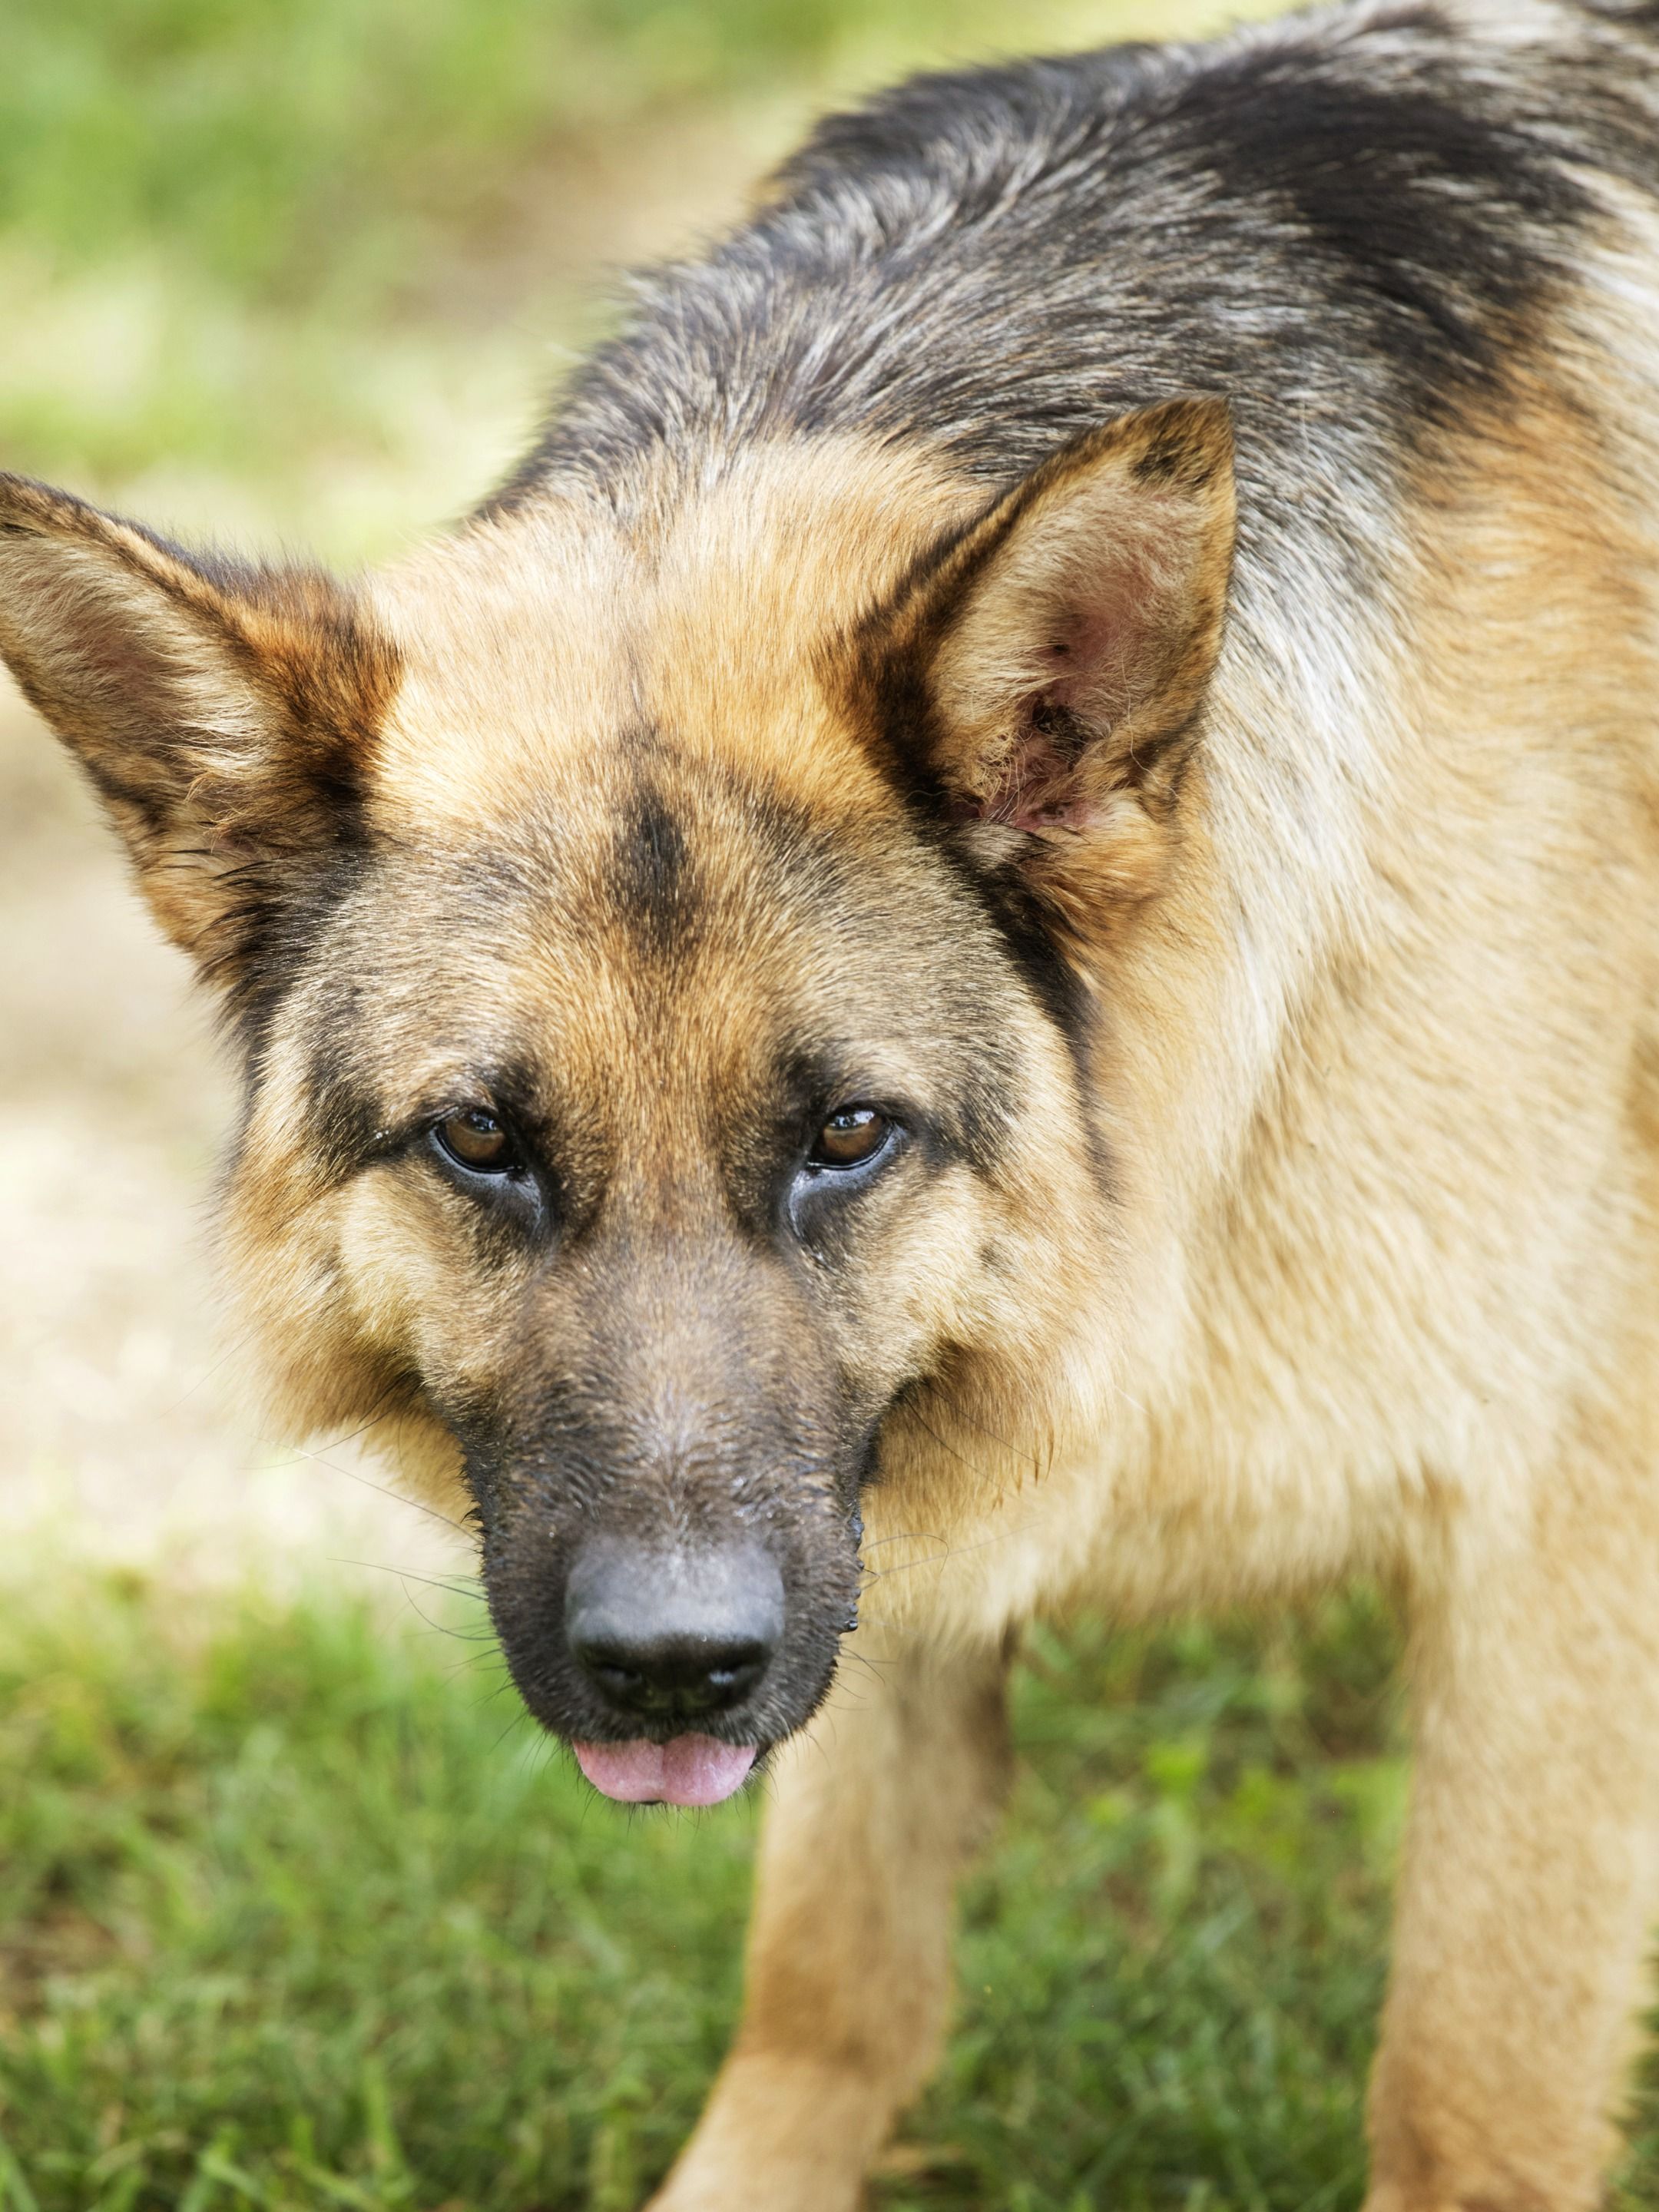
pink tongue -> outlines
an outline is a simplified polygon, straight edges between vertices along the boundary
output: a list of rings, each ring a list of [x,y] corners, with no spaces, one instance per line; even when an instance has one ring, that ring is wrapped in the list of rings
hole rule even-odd
[[[572,1745],[580,1765],[589,1784],[608,1797],[622,1802],[663,1802],[683,1808],[713,1806],[730,1796],[744,1782],[757,1754],[756,1747],[733,1747],[702,1735],[687,1734],[660,1745],[643,1741]]]

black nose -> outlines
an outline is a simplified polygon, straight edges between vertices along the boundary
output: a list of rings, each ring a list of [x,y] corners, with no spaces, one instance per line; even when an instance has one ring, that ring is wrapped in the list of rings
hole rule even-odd
[[[567,1589],[566,1627],[572,1654],[607,1703],[621,1713],[657,1719],[695,1719],[732,1706],[757,1688],[781,1639],[784,1611],[782,1582],[776,1563],[757,1546],[668,1555],[595,1541],[586,1547],[574,1565]]]

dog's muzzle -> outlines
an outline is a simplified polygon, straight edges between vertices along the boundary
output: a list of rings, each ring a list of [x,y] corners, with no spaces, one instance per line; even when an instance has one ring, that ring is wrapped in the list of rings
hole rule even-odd
[[[757,1756],[757,1746],[715,1738],[708,1727],[758,1695],[783,1638],[785,1611],[783,1580],[776,1562],[758,1545],[746,1544],[692,1553],[661,1553],[595,1539],[579,1555],[566,1585],[565,1629],[571,1656],[617,1728],[618,1740],[577,1741],[573,1747],[584,1773],[598,1790],[621,1802],[703,1806],[719,1802],[739,1788]]]

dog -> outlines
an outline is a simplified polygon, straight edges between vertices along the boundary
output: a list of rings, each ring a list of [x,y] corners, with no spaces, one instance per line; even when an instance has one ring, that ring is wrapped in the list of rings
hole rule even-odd
[[[0,647],[100,793],[156,918],[216,994],[246,1079],[222,1194],[227,1274],[295,1431],[375,1427],[415,1485],[475,1516],[492,1617],[523,1700],[610,1798],[699,1806],[771,1773],[744,2024],[658,2212],[844,2212],[944,2033],[952,1880],[990,1821],[1007,1771],[1002,1685],[1022,1624],[1087,1604],[1129,1622],[1380,1577],[1409,1616],[1415,1775],[1370,2122],[1373,2212],[1565,2212],[1595,2201],[1642,1995],[1659,1802],[1659,6],[1386,0],[1290,17],[1192,48],[1133,47],[920,80],[821,125],[728,237],[641,280],[627,323],[577,374],[525,465],[459,528],[362,581],[204,557],[27,479],[0,479]]]

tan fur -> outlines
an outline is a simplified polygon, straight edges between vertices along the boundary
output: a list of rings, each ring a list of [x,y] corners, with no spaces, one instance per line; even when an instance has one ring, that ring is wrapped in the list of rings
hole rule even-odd
[[[911,1693],[904,1662],[920,1638],[990,1655],[1008,1620],[1085,1601],[1125,1617],[1291,1594],[1358,1567],[1397,1580],[1413,1607],[1419,1751],[1392,1991],[1373,2099],[1374,2212],[1592,2203],[1636,2003],[1659,1811],[1659,1209],[1655,1134],[1654,537],[1650,516],[1620,516],[1607,497],[1617,459],[1543,398],[1425,489],[1436,524],[1406,592],[1413,658],[1394,672],[1375,773],[1344,826],[1370,857],[1371,904],[1295,915],[1321,951],[1303,975],[1285,1057],[1264,1070],[1226,1000],[1273,985],[1227,952],[1223,903],[1259,820],[1257,793],[1212,790],[1210,835],[1189,837],[1169,898],[1114,955],[1115,1127],[1132,1139],[1135,1212],[1124,1332],[1076,1394],[1099,1426],[1091,1443],[1021,1435],[1042,1473],[1008,1454],[1000,1480],[966,1484],[925,1431],[896,1443],[869,1520],[886,1575],[870,1634],[892,1693],[837,1704],[792,1772],[763,1872],[750,2021],[702,2130],[659,2203],[664,2212],[742,2203],[819,2212],[853,2203],[865,2148],[927,2064],[917,1992],[939,1989],[944,1943],[931,1883],[960,1846],[953,1829],[925,1857],[877,1840],[891,1781],[939,1736],[952,1741],[972,1668]],[[856,1938],[799,1991],[817,1864],[902,1940],[882,1975]],[[988,1477],[1008,1413],[991,1390],[983,1425],[932,1405],[927,1424]],[[826,2081],[817,2022],[858,1993],[844,2073]],[[797,1850],[788,1789],[811,1792]]]
[[[311,777],[332,746],[362,749],[396,686],[398,670],[386,643],[361,621],[348,593],[314,570],[248,570],[218,579],[131,526],[25,479],[0,477],[0,647],[29,699],[74,746],[138,862],[139,883],[163,931],[210,970],[222,957],[218,938],[235,902],[226,884],[250,860],[281,853],[291,859],[325,837]]]
[[[931,2065],[946,2014],[950,1889],[1006,1774],[1000,1683],[1020,1626],[1085,1603],[1123,1618],[1289,1597],[1358,1571],[1386,1577],[1411,1612],[1419,1752],[1389,2013],[1372,2094],[1373,2212],[1577,2212],[1594,2203],[1636,2005],[1659,1834],[1659,517],[1641,424],[1655,411],[1650,370],[1612,340],[1572,390],[1518,373],[1511,403],[1432,449],[1397,517],[1388,597],[1335,635],[1318,590],[1285,609],[1287,688],[1243,644],[1218,653],[1233,518],[1219,411],[1189,402],[1087,441],[1002,513],[939,464],[851,437],[761,443],[723,461],[695,491],[619,513],[568,495],[479,522],[368,586],[363,617],[402,678],[375,702],[368,814],[409,866],[356,927],[400,951],[374,1008],[388,1115],[443,1106],[467,1079],[473,1034],[512,1033],[625,1235],[653,1257],[635,1285],[668,1404],[706,1390],[721,1208],[707,1132],[743,1111],[782,1006],[809,1026],[865,1021],[872,1085],[924,1083],[919,1056],[881,1035],[877,969],[902,967],[942,910],[878,758],[866,678],[883,653],[920,654],[919,712],[981,855],[1018,853],[1110,1027],[1081,1119],[1069,1054],[1034,1013],[1012,1026],[1021,1108],[995,1167],[872,1202],[834,1349],[872,1395],[927,1373],[889,1419],[866,1514],[873,1577],[857,1647],[877,1665],[778,1757],[739,2042],[657,2212],[851,2212],[875,2147]],[[415,1480],[458,1484],[457,1450],[422,1389],[470,1399],[508,1388],[525,1344],[577,1345],[584,1288],[511,1253],[484,1266],[464,1204],[390,1153],[343,1180],[315,1154],[307,1059],[331,1018],[325,967],[283,1007],[228,1199],[228,1252],[291,1419],[325,1427],[393,1417]],[[612,895],[617,830],[645,761],[706,860],[696,961],[647,943]],[[789,805],[903,888],[905,926],[790,908],[754,823],[760,797]],[[1006,776],[1079,579],[1136,617],[1068,704],[1085,750],[1042,759],[1038,805]],[[454,888],[526,837],[556,871],[532,910]],[[1174,429],[1203,466],[1137,483],[1126,464]],[[43,682],[36,695],[83,748],[88,732]],[[139,628],[175,619],[165,574]],[[1205,699],[1205,742],[1165,757]]]
[[[1375,2212],[1591,2203],[1627,2038],[1651,1883],[1659,1744],[1659,1194],[1656,1190],[1652,526],[1608,502],[1615,459],[1544,393],[1423,485],[1427,526],[1399,576],[1401,646],[1361,637],[1309,643],[1359,666],[1370,711],[1328,770],[1329,882],[1280,866],[1274,795],[1253,781],[1250,746],[1206,757],[1166,890],[1129,932],[1103,908],[1096,954],[1115,1023],[1100,1119],[1115,1133],[1121,1204],[1110,1226],[1085,1205],[1037,1094],[1028,1148],[999,1222],[1019,1292],[989,1316],[969,1255],[986,1222],[943,1208],[881,1252],[890,1305],[947,1334],[946,1287],[973,1311],[970,1366],[896,1425],[869,1509],[868,1555],[883,1562],[862,1638],[880,1667],[781,1759],[760,1886],[748,2021],[704,2124],[659,2202],[662,2212],[828,2212],[853,2204],[866,2160],[928,2066],[944,2018],[949,1878],[994,1802],[1003,1761],[994,1691],[1010,1627],[1084,1601],[1124,1617],[1290,1595],[1358,1569],[1395,1580],[1413,1610],[1420,1751],[1388,2029],[1374,2092]],[[386,592],[384,618],[410,660],[382,802],[428,836],[459,806],[483,827],[529,770],[500,753],[530,744],[574,846],[606,815],[592,755],[627,660],[635,714],[672,728],[687,757],[730,745],[835,820],[872,804],[868,770],[810,672],[813,650],[963,502],[899,478],[890,496],[911,528],[824,541],[822,501],[857,516],[878,474],[873,455],[768,455],[676,525],[629,587],[643,650],[567,654],[581,603],[533,650],[516,605],[494,636],[455,582],[481,549],[466,541]],[[318,1247],[344,1269],[369,1333],[394,1344],[456,1296],[432,1237],[370,1178]],[[669,1127],[741,1053],[745,983],[735,966],[708,981],[697,1022],[629,1109]],[[637,1002],[595,997],[588,969],[580,1049],[613,1074],[629,1064]],[[1243,668],[1214,715],[1267,738],[1284,709]],[[252,1247],[280,1207],[256,1179],[240,1216]],[[615,591],[579,533],[559,557]],[[476,714],[414,720],[439,688]]]

